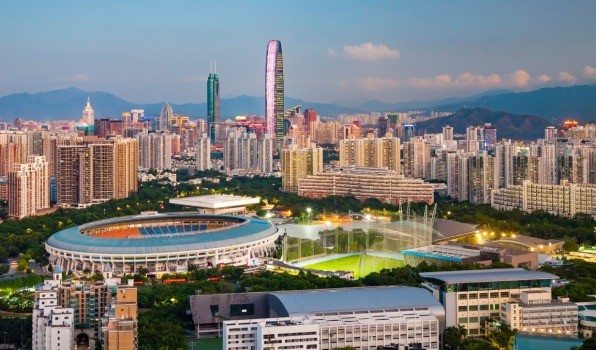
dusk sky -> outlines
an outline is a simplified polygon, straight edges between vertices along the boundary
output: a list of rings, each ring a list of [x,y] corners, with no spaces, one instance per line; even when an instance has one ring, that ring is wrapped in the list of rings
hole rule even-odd
[[[596,82],[596,1],[342,1],[95,1],[0,1],[0,95],[21,92],[37,92],[73,86],[83,89],[108,91],[133,102],[205,102],[205,83],[211,61],[216,60],[223,96],[252,95],[264,95],[264,70],[266,41],[279,38],[283,46],[286,95],[316,102],[376,99],[393,102],[459,96],[496,89],[528,90],[542,86],[567,85]]]

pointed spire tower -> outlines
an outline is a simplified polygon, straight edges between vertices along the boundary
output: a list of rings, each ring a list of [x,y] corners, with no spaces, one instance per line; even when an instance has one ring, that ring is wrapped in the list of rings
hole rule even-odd
[[[87,125],[94,125],[94,111],[91,105],[90,99],[88,96],[87,100],[86,105],[83,110],[82,116],[81,123]]]

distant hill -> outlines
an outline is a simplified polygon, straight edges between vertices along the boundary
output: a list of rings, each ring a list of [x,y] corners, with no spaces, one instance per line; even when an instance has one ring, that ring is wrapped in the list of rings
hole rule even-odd
[[[17,117],[36,120],[76,119],[80,117],[87,97],[90,98],[97,117],[118,117],[124,111],[136,108],[143,108],[147,116],[158,115],[165,102],[153,103],[136,103],[127,101],[110,93],[98,91],[90,92],[75,88],[64,89],[32,94],[28,93],[14,94],[0,97],[0,119],[11,120]],[[251,114],[263,115],[264,107],[264,97],[240,96],[221,100],[221,110],[223,118],[232,118],[238,115]],[[286,107],[300,105],[304,108],[315,108],[322,116],[333,116],[343,113],[359,113],[359,109],[330,104],[309,102],[298,99],[286,98]],[[206,103],[187,103],[185,104],[172,104],[175,113],[190,115],[194,118],[206,116]]]
[[[475,107],[486,108],[494,110],[505,110],[513,113],[538,115],[552,122],[552,120],[558,123],[567,118],[573,118],[583,122],[587,122],[596,119],[596,85],[581,85],[579,86],[544,88],[527,92],[510,93],[485,96],[480,97],[476,99],[451,104],[442,104],[438,105],[433,109],[444,111],[455,111],[461,108],[466,107],[470,108]]]
[[[434,133],[441,132],[443,126],[448,125],[454,127],[454,133],[465,133],[467,126],[474,125],[482,125],[485,123],[490,123],[497,128],[497,138],[508,138],[516,140],[525,140],[543,137],[545,128],[550,124],[542,118],[532,115],[522,115],[499,111],[495,111],[483,108],[461,108],[453,114],[448,116],[434,119],[416,124],[417,130],[423,130],[429,133]]]

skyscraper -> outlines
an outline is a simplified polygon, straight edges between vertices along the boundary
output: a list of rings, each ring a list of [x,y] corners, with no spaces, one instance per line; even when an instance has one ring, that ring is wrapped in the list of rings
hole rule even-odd
[[[219,79],[216,73],[210,73],[208,77],[207,84],[207,117],[209,124],[209,135],[211,143],[215,143],[215,123],[219,123],[221,121],[220,108],[220,100]]]
[[[278,40],[270,40],[267,45],[266,66],[265,89],[265,101],[266,133],[275,136],[275,140],[279,143],[284,135],[283,125],[284,115],[284,87],[283,60],[281,42]]]
[[[161,131],[166,130],[167,130],[170,124],[170,119],[174,117],[173,109],[172,108],[167,101],[166,103],[162,109],[160,114],[156,128],[156,129]]]
[[[13,171],[9,173],[8,180],[8,192],[9,214],[11,218],[19,219],[36,214],[41,210],[50,208],[49,189],[49,182],[48,163],[44,156],[30,156],[27,163],[14,164]]]
[[[94,111],[91,105],[90,100],[88,97],[86,104],[86,105],[83,110],[82,116],[81,123],[87,125],[94,125]]]

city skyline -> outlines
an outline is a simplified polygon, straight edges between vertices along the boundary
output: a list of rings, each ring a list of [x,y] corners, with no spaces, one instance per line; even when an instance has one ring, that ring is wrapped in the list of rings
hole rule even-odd
[[[110,91],[131,100],[141,101],[162,100],[177,102],[198,102],[203,100],[208,62],[214,59],[220,61],[220,78],[226,81],[226,93],[222,97],[262,94],[262,44],[273,38],[283,41],[286,48],[286,95],[321,102],[374,98],[391,102],[461,96],[494,89],[524,90],[544,86],[595,82],[596,76],[596,46],[590,36],[596,26],[590,18],[596,4],[588,2],[565,3],[549,1],[502,4],[461,2],[457,4],[413,4],[386,2],[368,4],[329,2],[324,5],[262,2],[255,4],[213,4],[180,2],[179,6],[105,3],[85,5],[75,3],[60,9],[60,16],[50,16],[57,10],[46,4],[1,3],[0,28],[7,34],[0,39],[0,54],[6,64],[0,68],[0,95],[26,91],[34,93],[73,85],[84,89]],[[293,18],[315,17],[308,27],[285,23],[290,12]],[[77,19],[67,24],[55,22],[61,15]],[[207,23],[194,31],[190,21]],[[47,56],[42,63],[36,57],[38,51]],[[368,26],[368,18],[374,17],[376,26]],[[126,35],[122,35],[122,23],[127,22]],[[253,14],[250,21],[241,19],[248,13]],[[112,52],[128,52],[126,58]],[[160,26],[151,25],[159,17]],[[52,29],[40,34],[41,27]]]

